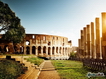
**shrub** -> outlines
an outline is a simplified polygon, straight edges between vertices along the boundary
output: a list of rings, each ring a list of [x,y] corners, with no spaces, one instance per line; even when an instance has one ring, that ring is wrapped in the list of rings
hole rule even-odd
[[[70,55],[70,57],[76,57],[76,53],[75,52],[71,52]]]
[[[8,60],[6,59],[4,60],[0,60],[0,79],[16,79],[23,71],[23,69],[21,68],[23,68],[19,63],[12,60]]]

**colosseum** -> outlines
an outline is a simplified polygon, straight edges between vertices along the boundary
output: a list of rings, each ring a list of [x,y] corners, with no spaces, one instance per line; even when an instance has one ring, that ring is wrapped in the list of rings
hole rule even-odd
[[[72,44],[70,40],[69,42],[67,37],[65,37],[52,35],[38,34],[26,34],[26,36],[23,43],[15,45],[13,50],[12,47],[12,43],[6,43],[0,42],[0,52],[4,50],[6,52],[10,52],[10,53],[14,51],[15,52],[20,52],[24,54],[33,54],[37,56],[40,56],[45,57],[49,59],[68,59],[71,51],[72,51],[71,46],[72,48]],[[7,49],[8,47],[8,51]]]

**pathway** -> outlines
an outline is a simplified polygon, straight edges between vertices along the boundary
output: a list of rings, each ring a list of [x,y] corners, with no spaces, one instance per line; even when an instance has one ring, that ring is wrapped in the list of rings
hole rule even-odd
[[[60,79],[60,77],[52,64],[50,60],[45,60],[45,64],[44,65],[38,78],[39,79]]]

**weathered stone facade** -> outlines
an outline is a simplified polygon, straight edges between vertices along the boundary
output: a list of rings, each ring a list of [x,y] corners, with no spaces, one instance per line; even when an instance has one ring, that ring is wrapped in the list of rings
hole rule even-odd
[[[68,59],[71,51],[72,51],[71,47],[72,45],[71,41],[68,41],[68,38],[64,37],[51,35],[37,34],[26,34],[26,36],[23,43],[15,45],[14,48],[14,50],[9,52],[21,52],[25,54],[33,54],[37,56],[48,57],[46,58],[55,59]],[[8,48],[9,46],[8,47],[9,42],[8,44],[3,43],[1,44],[0,45],[0,49],[1,47],[0,51],[2,51],[2,49],[5,49],[2,47],[5,47],[6,52],[8,52],[6,49],[5,44]]]

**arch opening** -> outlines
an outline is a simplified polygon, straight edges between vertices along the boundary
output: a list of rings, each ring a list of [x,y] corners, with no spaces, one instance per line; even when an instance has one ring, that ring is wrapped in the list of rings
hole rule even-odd
[[[55,48],[53,46],[52,48],[52,53],[54,56],[54,52]]]
[[[34,46],[32,46],[32,54],[34,54],[35,56],[36,52],[36,47]]]
[[[51,50],[49,46],[48,48],[48,55],[50,55],[50,50]]]
[[[26,48],[26,54],[30,54],[30,47],[28,45]]]
[[[38,49],[38,54],[41,54],[41,46],[39,46]]]

